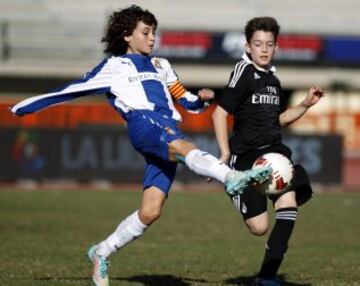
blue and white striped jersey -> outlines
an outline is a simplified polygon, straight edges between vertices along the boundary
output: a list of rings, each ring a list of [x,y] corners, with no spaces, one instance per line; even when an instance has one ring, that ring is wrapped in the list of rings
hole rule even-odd
[[[143,110],[149,110],[164,115],[177,121],[181,121],[181,116],[174,106],[174,99],[176,100],[188,110],[197,113],[201,111],[205,106],[204,102],[200,100],[197,96],[185,90],[181,83],[179,83],[178,77],[168,61],[165,59],[152,57],[136,54],[128,54],[120,56],[108,58],[103,61],[90,72],[84,75],[82,79],[73,82],[67,86],[53,92],[37,96],[31,97],[20,102],[11,108],[12,112],[20,116],[36,112],[49,106],[57,104],[77,98],[86,95],[100,93],[107,93],[109,103],[127,120],[129,115],[132,111]]]

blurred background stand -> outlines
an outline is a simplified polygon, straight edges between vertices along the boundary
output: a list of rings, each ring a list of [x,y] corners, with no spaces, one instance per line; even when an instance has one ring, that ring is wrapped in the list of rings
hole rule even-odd
[[[159,20],[156,45],[153,55],[169,58],[184,84],[193,91],[203,87],[211,87],[218,93],[227,82],[231,71],[243,52],[245,40],[243,28],[251,17],[268,15],[276,17],[282,27],[275,63],[285,94],[289,96],[289,104],[295,104],[304,97],[309,85],[316,84],[323,86],[327,93],[323,100],[290,128],[285,140],[293,147],[295,158],[313,171],[312,179],[323,186],[338,186],[354,190],[360,190],[360,69],[360,13],[360,2],[356,0],[334,1],[317,0],[296,2],[283,0],[265,1],[228,0],[224,1],[176,1],[154,0],[150,1],[137,1],[138,5],[151,10]],[[139,181],[142,177],[142,158],[135,158],[124,131],[126,127],[118,114],[107,105],[102,95],[82,99],[46,110],[24,118],[16,118],[8,112],[8,107],[26,97],[47,92],[82,76],[103,58],[101,39],[108,15],[113,11],[131,5],[133,1],[95,0],[60,1],[50,0],[1,0],[0,5],[0,133],[2,138],[0,142],[1,170],[0,181],[12,183],[21,180],[77,180],[81,182],[90,180],[129,181]],[[214,153],[218,152],[212,129],[211,116],[212,108],[200,116],[188,115],[181,109],[184,119],[182,127],[200,146]],[[181,169],[178,178],[184,181],[199,181],[199,178]],[[115,176],[123,171],[130,176]],[[125,168],[137,161],[130,171]],[[84,156],[83,148],[89,151],[88,156]]]

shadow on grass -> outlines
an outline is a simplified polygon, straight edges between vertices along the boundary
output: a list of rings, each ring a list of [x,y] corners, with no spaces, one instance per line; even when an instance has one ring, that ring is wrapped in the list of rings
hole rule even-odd
[[[230,285],[247,286],[251,285],[251,284],[255,278],[254,276],[238,276],[240,277],[232,278],[228,279],[224,281],[225,286],[226,285]],[[287,282],[285,278],[285,275],[279,275],[278,278],[281,282],[283,286],[311,286],[311,284],[307,283],[306,284],[302,283]]]
[[[122,277],[118,277],[110,278],[110,282],[113,281],[122,281],[142,283],[145,286],[191,286],[192,282],[201,283],[207,283],[207,281],[203,279],[199,279],[187,278],[177,277],[170,275],[136,275],[138,276]],[[37,277],[33,280],[44,281],[79,281],[86,280],[90,281],[92,279],[89,277]]]
[[[122,281],[142,283],[145,286],[191,286],[193,282],[196,283],[204,283],[205,286],[208,282],[208,281],[204,279],[198,279],[177,277],[172,275],[135,275],[137,276],[123,277],[118,277],[110,278],[110,281]],[[255,277],[253,276],[241,276],[225,280],[223,285],[230,285],[247,286],[251,285]],[[52,281],[79,281],[86,280],[90,281],[91,278],[87,277],[38,277],[33,280]],[[305,284],[303,283],[287,282],[284,275],[279,275],[278,277],[282,283],[283,286],[312,286],[308,283]]]
[[[36,277],[32,280],[45,281],[76,281],[89,280],[89,282],[91,278],[89,277]]]
[[[192,285],[191,282],[204,283],[208,282],[207,281],[203,279],[197,279],[187,278],[177,277],[170,275],[135,275],[137,276],[133,276],[124,278],[120,277],[116,278],[111,278],[111,280],[121,281],[136,282],[141,283],[145,286],[170,286],[168,285],[175,286],[188,286]]]

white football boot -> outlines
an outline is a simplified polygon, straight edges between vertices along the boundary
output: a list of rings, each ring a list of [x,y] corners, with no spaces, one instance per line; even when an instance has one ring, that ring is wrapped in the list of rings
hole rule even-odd
[[[252,169],[244,171],[234,171],[229,174],[226,179],[225,186],[226,184],[226,191],[230,196],[234,196],[240,194],[244,191],[246,187],[250,186],[252,184],[261,184],[268,180],[272,172],[272,168],[267,166],[263,167],[260,167],[256,169]]]

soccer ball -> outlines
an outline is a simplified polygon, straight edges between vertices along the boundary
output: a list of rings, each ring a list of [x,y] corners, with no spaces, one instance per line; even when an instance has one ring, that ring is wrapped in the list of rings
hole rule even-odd
[[[257,190],[267,194],[275,195],[280,194],[288,190],[291,186],[292,181],[294,176],[294,168],[292,162],[285,156],[279,153],[267,153],[257,158],[253,164],[253,169],[261,167],[268,166],[273,169],[272,173],[267,181],[262,184],[255,186]]]

